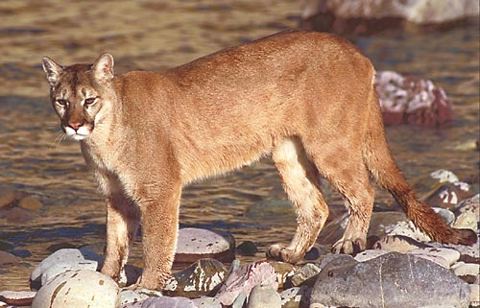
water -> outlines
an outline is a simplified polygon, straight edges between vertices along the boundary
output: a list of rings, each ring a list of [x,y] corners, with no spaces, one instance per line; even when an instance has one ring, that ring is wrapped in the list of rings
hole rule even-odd
[[[77,143],[59,141],[60,131],[56,117],[47,100],[48,89],[40,63],[41,56],[48,55],[63,64],[90,62],[102,51],[110,51],[115,57],[117,74],[133,69],[158,70],[187,62],[197,57],[296,25],[300,13],[298,1],[289,0],[269,1],[222,1],[212,5],[205,1],[170,1],[161,4],[155,1],[109,1],[95,2],[73,1],[66,5],[63,1],[1,1],[0,9],[0,189],[16,189],[39,197],[45,205],[31,221],[21,225],[0,219],[0,239],[12,243],[16,249],[28,249],[33,255],[23,259],[19,266],[0,268],[0,289],[22,290],[28,288],[28,276],[34,265],[50,253],[53,244],[100,245],[104,243],[105,217],[103,203],[85,166]],[[387,132],[394,154],[407,177],[422,194],[428,190],[420,180],[436,169],[447,168],[476,184],[474,189],[478,189],[478,152],[461,146],[474,142],[479,136],[479,43],[478,23],[444,32],[406,33],[391,31],[373,36],[352,38],[373,61],[379,70],[390,69],[432,79],[445,89],[455,105],[455,121],[448,129],[428,130],[404,126],[388,128]],[[261,256],[269,244],[280,241],[286,242],[291,239],[296,225],[292,211],[285,206],[285,197],[275,170],[269,160],[265,159],[241,171],[192,185],[184,191],[181,210],[181,225],[231,231],[239,242],[252,239],[259,247]],[[141,243],[136,241],[130,262],[141,266]],[[343,203],[337,194],[328,192],[329,203],[339,209]],[[392,200],[385,192],[378,192],[376,203],[391,204]],[[262,215],[260,208],[268,208],[268,213]]]

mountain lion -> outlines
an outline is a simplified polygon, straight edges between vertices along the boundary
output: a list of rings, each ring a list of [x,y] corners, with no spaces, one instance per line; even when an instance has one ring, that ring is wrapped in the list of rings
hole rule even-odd
[[[104,53],[92,64],[59,65],[47,57],[42,60],[50,87],[51,101],[66,135],[79,141],[84,158],[92,170],[106,199],[107,215],[106,254],[102,272],[117,280],[128,258],[129,243],[133,240],[140,221],[143,229],[144,271],[137,285],[151,289],[161,289],[169,277],[176,247],[180,198],[182,187],[193,181],[224,173],[242,167],[270,154],[281,176],[284,188],[296,210],[298,227],[290,245],[276,244],[269,248],[268,255],[273,258],[293,263],[301,259],[314,243],[328,216],[328,207],[320,190],[319,177],[326,178],[347,200],[350,216],[343,236],[333,247],[334,252],[353,253],[364,249],[374,201],[374,191],[369,179],[370,175],[384,188],[390,191],[412,221],[434,240],[445,243],[472,244],[477,236],[470,230],[453,230],[427,205],[418,200],[391,156],[385,137],[381,114],[373,83],[375,71],[370,61],[346,41],[328,34],[292,31],[278,34],[215,53],[161,73],[135,71],[114,77],[112,56]]]

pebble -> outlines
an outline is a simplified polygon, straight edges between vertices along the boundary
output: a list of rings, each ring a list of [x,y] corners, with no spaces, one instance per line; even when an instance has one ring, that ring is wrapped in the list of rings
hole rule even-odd
[[[197,308],[193,301],[190,299],[182,297],[172,297],[163,296],[159,297],[153,297],[149,298],[142,302],[141,308]]]
[[[215,297],[224,305],[232,305],[237,297],[242,294],[246,295],[250,294],[250,292],[256,285],[269,286],[275,290],[278,288],[277,275],[273,267],[268,262],[262,261],[252,263],[243,265],[232,271],[218,292]]]
[[[470,307],[479,307],[480,305],[480,285],[476,284],[471,284],[469,285],[470,289]]]
[[[448,182],[443,184],[431,193],[425,198],[425,202],[433,207],[439,207],[449,209],[455,209],[461,201],[465,199],[471,195],[469,191],[469,184],[461,182],[457,182],[451,183]]]
[[[295,270],[295,266],[291,265],[293,264],[277,261],[271,261],[269,260],[268,262],[274,269],[277,275],[277,283],[281,286],[285,285],[285,284],[290,277],[294,274]]]
[[[453,227],[461,229],[472,229],[470,230],[478,231],[478,224],[479,218],[477,214],[476,213],[468,212],[468,211],[459,215],[456,219],[453,225]]]
[[[247,308],[263,308],[267,307],[272,308],[281,308],[281,299],[279,294],[273,289],[269,286],[265,286],[257,285],[252,290],[250,294],[248,299]]]
[[[465,212],[469,212],[476,213],[478,218],[479,216],[480,218],[480,194],[476,194],[476,195],[470,198],[464,200],[460,202],[455,210],[455,213],[457,216]]]
[[[0,292],[0,301],[1,301],[9,305],[16,306],[30,306],[32,303],[33,299],[36,294],[36,292],[30,291],[4,291]]]
[[[290,280],[293,286],[298,287],[304,284],[309,285],[313,285],[315,281],[314,280],[315,276],[320,273],[321,269],[317,266],[315,264],[309,263],[302,267],[294,273]]]
[[[19,224],[26,223],[32,220],[34,217],[28,210],[21,208],[17,207],[13,207],[13,208],[3,211],[0,212],[0,218],[4,218],[10,223],[15,223]]]
[[[386,234],[389,235],[399,235],[408,237],[414,239],[415,241],[422,242],[429,242],[431,241],[430,237],[422,232],[410,221],[405,221],[401,222],[398,222],[397,224],[385,227]]]
[[[331,248],[330,245],[322,245],[318,243],[315,243],[313,247],[306,253],[304,257],[304,261],[309,262],[315,261],[319,259],[322,255],[325,255],[331,252]]]
[[[475,276],[480,274],[480,265],[478,264],[468,263],[462,262],[458,262],[454,264],[451,268],[456,275],[459,276],[465,276],[470,275]]]
[[[0,266],[2,266],[2,267],[6,265],[18,264],[20,261],[20,259],[14,255],[8,252],[0,250]]]
[[[185,269],[174,274],[171,280],[169,280],[164,288],[164,292],[169,295],[178,296],[185,296],[191,298],[209,294],[213,290],[224,281],[226,274],[226,270],[222,263],[214,259],[201,259],[196,262]]]
[[[7,190],[5,191],[1,191],[0,194],[0,209],[2,209],[13,206],[13,205],[17,198],[17,194],[15,191],[11,190]]]
[[[41,308],[48,307],[52,308],[69,307],[89,307],[115,308],[120,300],[120,291],[116,283],[109,277],[98,272],[89,270],[75,270],[62,273],[50,281],[37,292],[32,304],[32,308]]]
[[[197,308],[222,308],[222,306],[218,300],[216,298],[212,297],[199,297],[201,298],[196,298],[192,300],[194,304],[195,304]]]
[[[364,262],[375,258],[385,254],[389,252],[390,251],[378,249],[374,249],[372,250],[366,250],[355,255],[354,259],[359,262]]]
[[[183,228],[179,230],[175,260],[175,262],[184,263],[191,263],[203,258],[213,258],[225,262],[231,262],[235,257],[235,242],[233,237],[231,234],[222,232],[216,232],[209,230],[197,228]]]
[[[451,265],[458,261],[460,257],[460,253],[454,249],[446,248],[437,248],[429,247],[431,248],[416,249],[409,252],[419,257],[427,258],[441,265],[446,268],[450,268]],[[432,255],[434,258],[428,258]],[[440,259],[437,259],[434,257],[438,257]],[[437,260],[438,262],[434,261]]]
[[[281,302],[282,308],[299,308],[300,306],[305,307],[309,307],[307,298],[309,295],[310,288],[306,286],[301,287],[293,287],[285,290],[280,293]]]
[[[41,285],[44,285],[50,280],[62,273],[71,270],[77,270],[84,269],[89,270],[96,271],[98,266],[98,262],[89,260],[84,260],[77,263],[61,263],[55,264],[46,269],[41,275]]]
[[[57,272],[60,270],[64,271],[69,269],[78,268],[83,268],[79,264],[87,261],[85,257],[91,258],[93,259],[97,257],[89,254],[87,250],[74,249],[70,248],[65,248],[57,251],[50,255],[39,263],[32,272],[30,278],[31,289],[39,289],[42,285],[42,279],[44,283],[48,277],[52,277],[52,274],[47,274],[46,277],[42,278],[43,273],[48,273],[48,270],[53,267],[55,267],[58,269],[52,269],[52,273]],[[93,267],[92,263],[88,262],[85,267],[89,268]]]
[[[430,173],[430,177],[437,180],[441,183],[447,182],[451,183],[458,182],[459,180],[459,178],[451,171],[444,169],[439,169]]]
[[[446,223],[450,225],[451,224],[454,222],[455,218],[455,216],[453,212],[447,209],[442,208],[438,207],[432,207],[432,208],[439,216],[443,218]]]
[[[395,252],[390,252],[381,256],[364,262],[347,264],[333,261],[325,266],[318,276],[310,297],[310,303],[320,303],[324,305],[355,307],[415,307],[428,306],[433,307],[442,306],[467,307],[469,302],[469,286],[457,277],[449,270],[427,260],[408,254],[403,254]]]
[[[376,241],[372,246],[373,249],[378,249],[388,251],[394,251],[404,253],[408,252],[415,249],[421,248],[428,247],[425,243],[422,243],[411,238],[406,236],[400,235],[387,235]]]
[[[244,241],[239,245],[237,246],[236,251],[237,254],[243,256],[255,256],[255,255],[258,251],[258,249],[256,245],[251,241]]]
[[[140,302],[148,298],[149,296],[143,293],[137,291],[129,290],[122,290],[120,294],[120,306],[124,306],[128,304],[134,304],[138,302]]]
[[[29,196],[22,198],[19,202],[18,207],[28,210],[32,210],[35,211],[43,207],[43,205],[40,200],[33,196]]]

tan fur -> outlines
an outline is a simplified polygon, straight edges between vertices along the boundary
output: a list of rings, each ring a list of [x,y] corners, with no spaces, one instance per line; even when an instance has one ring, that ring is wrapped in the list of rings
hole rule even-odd
[[[315,241],[328,216],[328,208],[319,189],[318,176],[326,177],[344,196],[350,207],[350,218],[344,236],[334,247],[334,251],[350,253],[365,248],[366,237],[373,206],[374,192],[369,182],[369,172],[403,204],[410,218],[435,239],[447,242],[470,242],[471,236],[451,229],[417,201],[391,157],[385,138],[378,103],[373,90],[374,70],[371,63],[346,41],[331,35],[305,32],[286,32],[216,53],[162,73],[133,72],[113,77],[113,57],[104,54],[92,65],[60,66],[48,58],[44,59],[44,66],[51,88],[51,98],[66,133],[80,140],[82,151],[88,164],[94,171],[100,187],[107,199],[107,242],[106,257],[102,272],[117,278],[128,256],[128,244],[135,234],[139,218],[142,224],[145,268],[139,284],[148,288],[161,288],[169,277],[175,250],[181,189],[190,182],[240,168],[270,153],[283,181],[284,187],[298,214],[298,228],[290,246],[273,245],[268,252],[271,257],[290,262],[298,261]],[[87,105],[88,96],[96,103]]]

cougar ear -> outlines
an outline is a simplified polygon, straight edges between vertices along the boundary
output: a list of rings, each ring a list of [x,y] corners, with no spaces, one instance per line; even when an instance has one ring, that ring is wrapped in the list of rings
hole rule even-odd
[[[53,88],[58,82],[60,74],[64,71],[62,66],[58,64],[53,60],[48,57],[44,57],[42,60],[42,67],[46,74],[46,77],[49,83]]]
[[[113,79],[114,75],[113,67],[114,63],[113,56],[107,53],[105,53],[98,57],[94,64],[93,65],[93,69],[95,78],[100,81],[108,81],[112,79]]]

